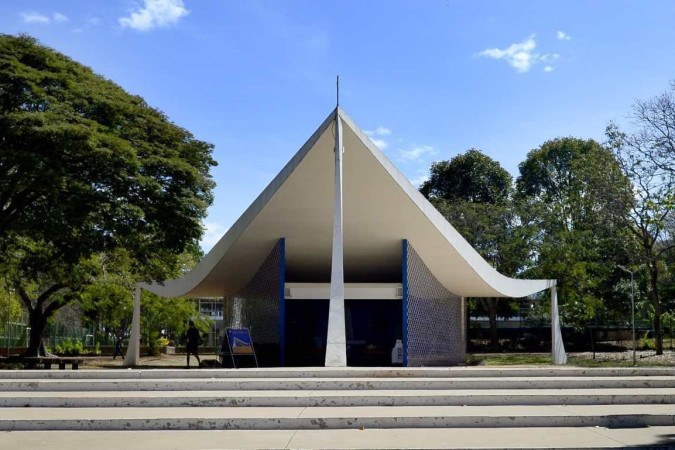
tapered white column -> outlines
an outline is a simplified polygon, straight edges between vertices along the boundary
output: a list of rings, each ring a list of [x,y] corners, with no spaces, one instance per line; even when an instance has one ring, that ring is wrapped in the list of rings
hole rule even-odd
[[[346,349],[346,339],[344,293],[343,242],[343,223],[342,158],[343,154],[342,137],[342,125],[338,108],[335,109],[335,192],[331,275],[329,311],[325,367],[343,367],[347,366]]]
[[[558,307],[557,292],[556,285],[551,288],[551,321],[552,343],[552,363],[561,365],[567,363],[567,356],[565,350],[561,332]]]
[[[135,290],[131,331],[128,345],[124,361],[124,366],[128,366],[130,367],[139,365],[140,359],[140,312],[141,294],[141,285],[137,283]]]

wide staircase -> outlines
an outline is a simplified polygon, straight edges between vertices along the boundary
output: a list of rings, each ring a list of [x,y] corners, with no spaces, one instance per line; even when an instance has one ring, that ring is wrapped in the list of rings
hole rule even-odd
[[[530,368],[355,368],[337,369],[325,368],[160,370],[0,371],[0,431],[57,430],[283,430],[459,428],[587,427],[628,428],[675,425],[675,368],[609,368],[534,367]]]

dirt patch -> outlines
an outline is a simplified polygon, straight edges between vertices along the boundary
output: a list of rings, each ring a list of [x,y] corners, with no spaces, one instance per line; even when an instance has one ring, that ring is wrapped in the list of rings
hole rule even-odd
[[[140,364],[136,367],[149,369],[156,368],[186,368],[187,364],[186,355],[182,354],[166,355],[163,354],[158,356],[146,356],[140,358]],[[124,369],[124,359],[119,357],[114,360],[109,356],[98,356],[94,357],[83,357],[83,364],[79,369]],[[200,355],[202,362],[216,360],[216,355]],[[190,358],[191,367],[197,367],[197,362],[195,357]]]

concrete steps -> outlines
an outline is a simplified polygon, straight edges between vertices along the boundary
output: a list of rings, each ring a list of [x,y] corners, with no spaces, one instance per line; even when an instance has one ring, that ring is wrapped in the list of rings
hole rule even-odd
[[[250,390],[287,390],[294,391],[317,390],[393,390],[404,389],[408,390],[493,389],[563,389],[626,388],[675,388],[675,376],[652,376],[648,377],[630,376],[617,376],[613,377],[487,377],[465,378],[314,378],[207,378],[119,379],[112,380],[108,379],[40,379],[0,380],[0,391],[61,391],[170,391],[221,390],[225,391]]]
[[[544,368],[356,369],[141,370],[79,371],[0,371],[0,431],[63,430],[282,430],[462,428],[675,426],[675,368],[635,369]]]
[[[69,371],[43,370],[0,371],[0,380],[41,379],[66,379],[70,380],[81,379],[177,379],[188,378],[192,379],[213,378],[263,379],[268,378],[475,378],[498,377],[594,377],[637,376],[641,377],[662,376],[675,376],[675,367],[662,367],[642,368],[622,367],[614,368],[606,367],[590,368],[561,366],[555,367],[547,366],[515,367],[454,367],[424,368],[328,368],[320,367],[298,368],[246,368],[233,370],[213,369],[130,369],[123,370],[115,369]]]
[[[19,391],[0,392],[0,407],[7,408],[35,407],[46,408],[105,408],[146,407],[150,408],[219,407],[304,407],[397,406],[488,406],[511,405],[614,405],[675,404],[675,388],[631,389],[539,389],[517,390],[496,389],[492,390],[381,390],[355,391],[155,391],[136,391],[122,392],[110,391],[76,392],[39,391],[35,392]]]
[[[587,405],[583,406],[458,406],[370,407],[278,407],[168,408],[60,408],[0,408],[0,431],[60,430],[137,430],[252,429],[261,430],[284,429],[405,428],[457,428],[560,427],[582,427],[595,426],[610,427],[675,426],[675,411],[671,405]]]

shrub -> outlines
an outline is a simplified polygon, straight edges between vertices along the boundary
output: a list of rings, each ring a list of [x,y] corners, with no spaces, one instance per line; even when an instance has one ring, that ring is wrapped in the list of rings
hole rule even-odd
[[[84,347],[81,341],[74,339],[66,339],[55,345],[55,350],[56,354],[64,356],[78,356],[82,354],[84,350]]]
[[[652,338],[646,338],[646,337],[638,340],[636,344],[637,349],[644,350],[655,350],[656,348],[655,340]]]
[[[164,348],[169,344],[169,339],[161,336],[156,338],[151,338],[148,343],[149,343],[148,350],[151,356],[159,356]]]

